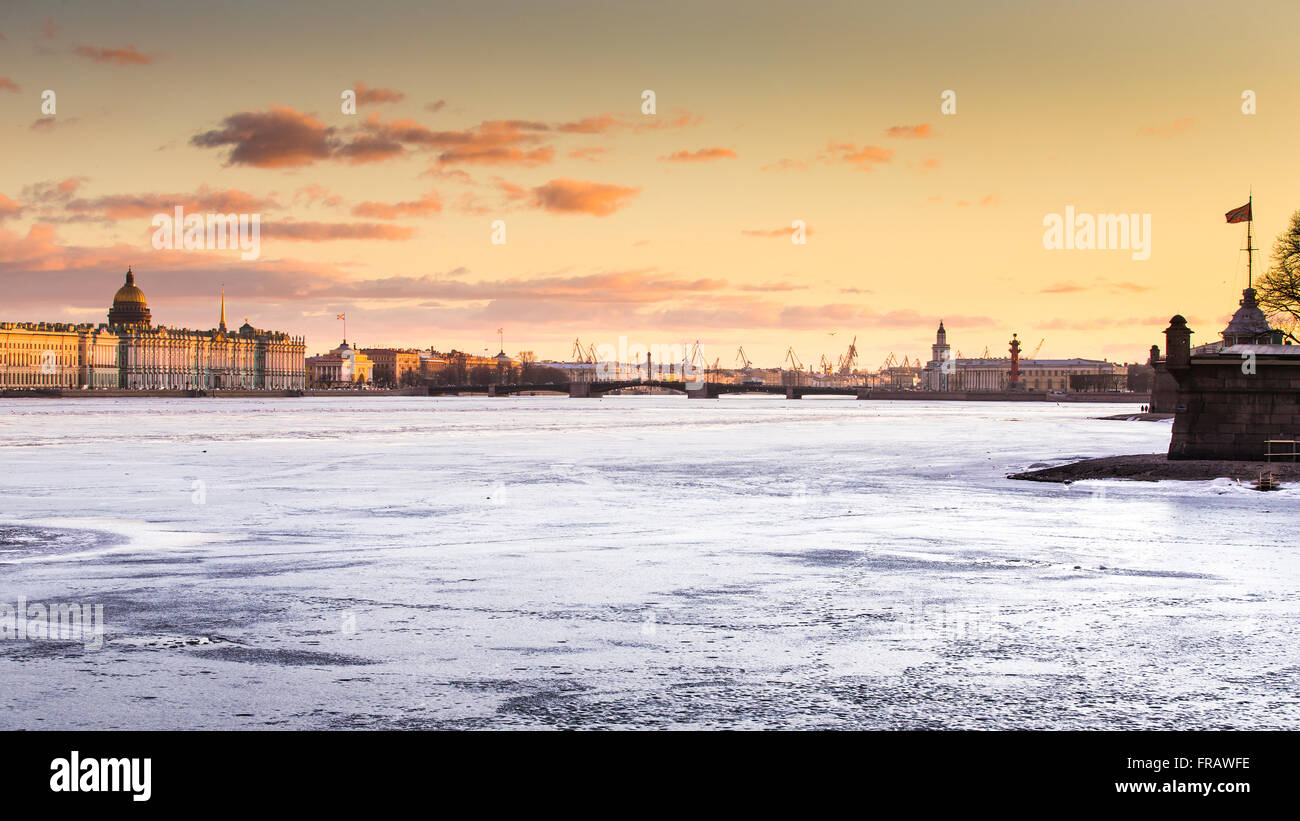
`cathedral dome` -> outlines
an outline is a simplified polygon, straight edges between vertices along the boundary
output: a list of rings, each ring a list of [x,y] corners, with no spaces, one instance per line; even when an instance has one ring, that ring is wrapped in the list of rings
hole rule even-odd
[[[148,325],[150,321],[150,314],[145,296],[141,290],[135,285],[134,275],[130,267],[126,275],[125,283],[116,293],[108,317],[109,325]]]

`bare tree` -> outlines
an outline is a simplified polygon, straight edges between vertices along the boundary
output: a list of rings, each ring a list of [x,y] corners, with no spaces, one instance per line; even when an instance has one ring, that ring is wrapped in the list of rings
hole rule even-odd
[[[1256,283],[1260,308],[1272,315],[1283,325],[1293,329],[1300,318],[1300,210],[1292,215],[1288,229],[1279,235],[1273,247],[1272,265]]]

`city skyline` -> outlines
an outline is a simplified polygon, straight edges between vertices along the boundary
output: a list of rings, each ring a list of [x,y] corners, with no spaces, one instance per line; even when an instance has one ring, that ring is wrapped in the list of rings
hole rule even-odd
[[[532,350],[542,359],[567,359],[575,337],[589,343],[692,344],[696,339],[725,365],[741,344],[754,361],[776,367],[792,345],[806,364],[838,356],[857,335],[863,369],[875,369],[889,353],[923,359],[940,318],[966,356],[1003,351],[1013,332],[1044,356],[1140,361],[1175,312],[1186,316],[1200,341],[1212,340],[1234,310],[1245,280],[1242,226],[1224,226],[1222,214],[1254,193],[1258,271],[1298,202],[1285,199],[1300,177],[1288,146],[1296,93],[1289,83],[1284,21],[1298,14],[1280,3],[1259,14],[1278,23],[1235,34],[1235,11],[1205,4],[1194,21],[1162,3],[1135,10],[1105,3],[1082,16],[1043,6],[996,18],[951,3],[873,10],[832,2],[791,12],[777,5],[621,10],[577,2],[555,17],[525,4],[426,7],[392,2],[381,16],[326,2],[330,15],[236,3],[190,8],[146,4],[128,19],[91,3],[49,9],[18,1],[0,24],[0,99],[14,161],[0,171],[0,274],[7,285],[3,321],[102,322],[104,297],[132,265],[171,326],[209,328],[222,284],[232,315],[307,336],[309,351],[330,350],[342,337],[336,314],[348,315],[350,337],[377,346],[495,351],[503,327],[509,352]],[[261,257],[246,261],[237,250],[155,250],[153,216],[185,212],[261,214]],[[1068,211],[1149,215],[1149,259],[1120,250],[1052,251],[1044,247],[1044,217]],[[206,35],[213,13],[231,23],[258,17],[236,40]],[[1176,18],[1170,37],[1150,44],[1143,33]],[[807,245],[790,242],[793,221],[807,225]],[[356,92],[356,115],[341,112],[342,91]],[[505,221],[506,244],[492,245],[493,221]],[[1242,113],[1245,89],[1258,96],[1257,114]],[[642,114],[644,90],[655,91],[656,113]],[[57,93],[55,114],[42,114],[45,90]],[[940,113],[946,90],[955,91],[955,114]],[[1101,58],[1110,47],[1126,55],[1122,63]]]

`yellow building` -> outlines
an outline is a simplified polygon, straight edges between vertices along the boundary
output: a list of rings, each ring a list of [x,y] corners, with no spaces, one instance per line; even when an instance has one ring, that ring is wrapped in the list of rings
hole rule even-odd
[[[305,388],[305,341],[300,337],[257,329],[247,323],[233,334],[226,329],[224,295],[218,328],[206,332],[154,326],[144,293],[136,286],[133,271],[128,270],[125,283],[116,293],[105,324],[0,323],[0,388],[100,388],[204,390],[217,389],[292,390]]]
[[[80,325],[53,323],[0,323],[0,388],[12,389],[67,388],[114,388],[118,386],[118,337],[104,326]]]
[[[376,383],[394,386],[412,385],[421,376],[421,352],[413,349],[367,348],[359,352],[368,357],[373,364],[373,378]]]
[[[371,384],[374,379],[374,363],[366,354],[352,347],[344,340],[341,345],[327,354],[310,357],[306,360],[307,380],[312,387],[327,387]]]
[[[961,358],[952,356],[945,329],[941,320],[932,349],[932,358],[918,374],[922,389],[938,391],[998,392],[1010,390],[1011,361],[1008,357],[986,358]],[[1019,389],[1045,392],[1124,390],[1127,378],[1127,366],[1109,361],[1080,358],[1050,360],[1021,357],[1018,361]]]

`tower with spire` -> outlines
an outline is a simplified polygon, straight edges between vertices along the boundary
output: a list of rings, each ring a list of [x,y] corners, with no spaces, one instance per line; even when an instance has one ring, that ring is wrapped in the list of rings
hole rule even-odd
[[[946,330],[941,319],[936,335],[936,340],[932,347],[932,357],[925,369],[928,374],[926,381],[928,389],[943,391],[949,389],[948,373],[942,368],[951,355],[950,345],[947,343]]]
[[[224,292],[224,283],[221,287],[220,312],[220,316],[218,330],[223,333],[227,331]]]
[[[1247,222],[1246,245],[1248,274],[1247,288],[1243,290],[1238,309],[1221,333],[1224,348],[1242,344],[1282,344],[1284,340],[1283,332],[1270,326],[1266,316],[1258,304],[1256,291],[1253,287],[1253,251],[1258,250],[1253,244],[1253,191],[1246,205],[1228,212],[1225,216],[1228,223]]]

